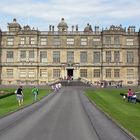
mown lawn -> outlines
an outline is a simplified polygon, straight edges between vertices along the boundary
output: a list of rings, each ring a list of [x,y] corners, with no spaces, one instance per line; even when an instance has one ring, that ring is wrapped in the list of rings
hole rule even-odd
[[[135,103],[137,104],[132,103],[128,103],[127,100],[125,102],[122,98],[122,96],[120,96],[120,93],[127,93],[127,90],[125,89],[99,89],[91,90],[93,89],[88,89],[87,91],[86,89],[86,94],[89,98],[90,99],[94,102],[105,112],[110,116],[113,118],[120,124],[125,128],[132,133],[139,139],[140,139],[140,103]]]
[[[18,109],[20,108],[22,108],[18,106],[18,102],[17,101],[16,96],[14,93],[13,95],[0,99],[0,117],[1,117]],[[22,107],[29,105],[30,104],[34,102],[33,100],[34,98],[33,94],[31,92],[32,88],[25,88],[24,90],[23,88],[24,98],[24,105]],[[48,95],[48,94],[52,91],[48,88],[44,89],[39,89],[38,101],[39,100],[43,98],[43,97]],[[9,88],[11,89],[2,89],[2,91],[6,90],[5,91],[13,92],[17,89],[13,88]]]

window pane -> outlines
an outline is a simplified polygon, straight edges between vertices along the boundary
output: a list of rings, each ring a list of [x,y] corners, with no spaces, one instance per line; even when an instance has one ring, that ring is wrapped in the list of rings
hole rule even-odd
[[[100,63],[100,52],[93,52],[93,63]]]
[[[58,51],[54,51],[53,54],[53,62],[56,63],[60,63],[60,52]]]
[[[74,52],[72,51],[73,52],[69,51],[71,52],[67,52],[67,62],[69,63],[74,62]]]
[[[84,77],[87,78],[87,69],[80,69],[80,77]]]
[[[80,52],[80,62],[83,63],[87,63],[87,52]]]

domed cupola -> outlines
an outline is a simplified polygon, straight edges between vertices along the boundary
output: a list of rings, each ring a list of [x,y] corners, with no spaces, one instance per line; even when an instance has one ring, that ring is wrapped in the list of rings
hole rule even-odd
[[[93,32],[91,25],[88,24],[90,23],[88,23],[84,30],[84,32]]]
[[[21,30],[21,27],[19,23],[18,24],[15,18],[14,18],[12,23],[8,23],[8,26],[9,32],[17,32]]]
[[[67,23],[64,21],[64,18],[62,18],[60,23],[59,23],[57,27],[58,27],[58,31],[67,31],[68,29]]]

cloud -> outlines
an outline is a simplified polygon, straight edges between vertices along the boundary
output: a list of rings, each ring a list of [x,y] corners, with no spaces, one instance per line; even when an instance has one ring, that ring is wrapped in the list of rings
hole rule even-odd
[[[134,1],[126,0],[119,0],[115,1],[109,0],[94,0],[90,1],[80,0],[49,0],[39,0],[41,1],[33,0],[10,0],[12,1],[5,0],[1,0],[0,7],[0,13],[4,15],[8,16],[12,18],[17,17],[18,19],[23,18],[24,19],[30,18],[31,20],[29,21],[33,21],[36,23],[30,23],[33,24],[38,24],[40,28],[44,29],[47,23],[47,25],[52,24],[57,25],[60,19],[63,17],[68,21],[70,25],[74,24],[78,24],[81,26],[86,25],[84,24],[88,22],[105,25],[108,23],[112,24],[111,22],[119,23],[123,24],[124,20],[128,21],[128,22],[133,20],[133,22],[140,17],[140,1],[138,0],[132,0]],[[6,21],[9,22],[11,21]],[[44,25],[42,24],[45,23]]]

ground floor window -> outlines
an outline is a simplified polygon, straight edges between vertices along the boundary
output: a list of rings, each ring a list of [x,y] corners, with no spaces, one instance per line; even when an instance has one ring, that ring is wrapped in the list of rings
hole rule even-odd
[[[80,77],[84,77],[87,78],[87,69],[80,69]]]
[[[60,76],[60,69],[53,69],[53,78],[59,78]]]
[[[100,69],[94,69],[93,72],[93,77],[96,78],[100,78]]]

